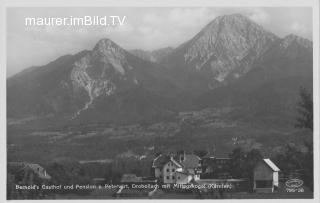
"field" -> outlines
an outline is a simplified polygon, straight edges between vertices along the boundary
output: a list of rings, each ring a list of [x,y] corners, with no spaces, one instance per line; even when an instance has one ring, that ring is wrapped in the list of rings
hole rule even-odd
[[[302,140],[307,139],[311,133],[288,125],[260,122],[246,121],[239,119],[229,118],[232,112],[227,109],[206,109],[201,111],[187,112],[182,112],[172,121],[149,124],[124,125],[120,126],[104,123],[96,123],[84,125],[58,126],[51,126],[47,128],[32,128],[29,124],[21,125],[8,125],[7,138],[8,161],[24,161],[40,163],[60,157],[69,157],[84,162],[88,162],[96,160],[104,160],[108,162],[118,158],[132,158],[141,159],[154,156],[157,152],[167,153],[185,149],[188,153],[199,149],[206,150],[211,154],[220,157],[226,157],[234,148],[239,147],[250,149],[254,148],[258,149],[268,158],[278,151],[280,147],[287,143],[292,142],[302,146]]]

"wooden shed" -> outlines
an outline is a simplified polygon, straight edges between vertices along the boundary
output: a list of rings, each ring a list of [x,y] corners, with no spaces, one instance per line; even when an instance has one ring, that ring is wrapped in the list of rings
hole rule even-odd
[[[280,170],[270,159],[264,159],[258,163],[254,169],[254,188],[253,188],[255,192],[266,192],[266,193],[270,192],[274,192],[275,188],[279,187],[279,174],[278,174]]]

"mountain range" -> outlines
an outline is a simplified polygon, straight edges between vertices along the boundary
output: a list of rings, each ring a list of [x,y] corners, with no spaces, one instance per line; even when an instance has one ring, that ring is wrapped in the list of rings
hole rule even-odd
[[[290,119],[294,117],[294,110],[299,97],[299,87],[302,86],[312,91],[312,42],[306,39],[292,34],[281,38],[240,14],[234,14],[217,17],[191,39],[176,48],[165,48],[153,51],[135,50],[125,50],[110,39],[101,39],[92,50],[80,52],[74,55],[63,56],[44,66],[34,67],[29,68],[7,79],[7,118],[46,117],[62,117],[68,122],[78,122],[82,123],[95,122],[128,123],[152,122],[166,119],[170,119],[180,111],[217,107],[230,107],[237,109],[232,117],[244,119],[266,118],[277,115],[279,119]]]

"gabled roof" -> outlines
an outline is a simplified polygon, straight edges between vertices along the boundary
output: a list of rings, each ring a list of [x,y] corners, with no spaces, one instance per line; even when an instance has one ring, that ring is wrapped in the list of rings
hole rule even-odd
[[[263,160],[272,170],[276,172],[281,170],[269,159],[263,159]]]
[[[171,162],[177,166],[179,167],[183,167],[182,164],[181,164],[172,157],[171,157],[167,155],[160,155],[154,159],[153,162],[152,167],[155,168],[161,168],[166,164],[169,162]]]
[[[29,163],[23,162],[8,162],[8,171],[12,173],[15,173],[26,170],[31,170],[36,174],[37,174],[39,178],[46,179],[51,179],[51,177],[46,171],[43,167],[38,164]]]
[[[162,166],[170,161],[170,156],[166,155],[163,155],[161,154],[153,160],[153,162],[152,167],[155,168],[161,168]]]
[[[44,179],[51,179],[51,177],[45,170],[45,169],[38,164],[35,164],[30,163],[26,164],[25,168],[29,168],[41,178]]]
[[[177,166],[179,167],[183,167],[180,163],[173,159],[175,158],[171,157],[170,160],[171,161]]]

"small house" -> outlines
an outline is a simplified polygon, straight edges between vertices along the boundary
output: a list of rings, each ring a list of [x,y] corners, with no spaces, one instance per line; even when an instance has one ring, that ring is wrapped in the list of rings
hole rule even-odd
[[[274,192],[277,187],[279,187],[279,174],[278,174],[280,170],[270,159],[263,159],[262,161],[258,162],[254,169],[254,188],[253,188],[255,192],[266,192],[266,193],[270,192]]]

